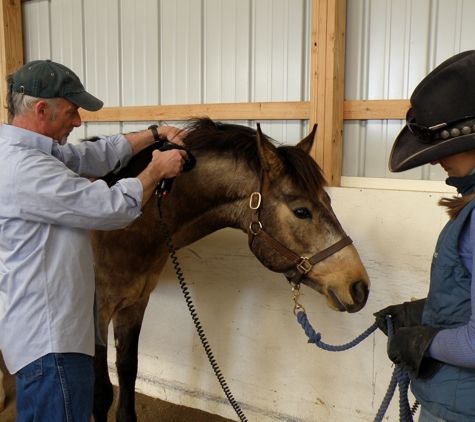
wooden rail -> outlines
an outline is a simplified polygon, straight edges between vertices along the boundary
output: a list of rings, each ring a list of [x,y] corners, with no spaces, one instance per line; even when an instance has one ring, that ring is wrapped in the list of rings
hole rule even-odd
[[[257,102],[255,103],[231,103],[209,104],[171,105],[149,106],[117,107],[105,107],[97,112],[88,112],[81,109],[81,116],[84,121],[147,121],[186,120],[192,117],[208,117],[218,120],[270,120],[274,119],[291,120],[309,120],[310,102]]]
[[[84,122],[117,122],[160,121],[178,121],[187,120],[192,117],[208,117],[218,120],[309,120],[311,112],[311,104],[309,100],[300,102],[275,102],[208,104],[174,105],[105,107],[97,112],[90,112],[80,109],[81,117]],[[352,100],[343,102],[343,120],[359,120],[404,119],[409,105],[409,100]]]

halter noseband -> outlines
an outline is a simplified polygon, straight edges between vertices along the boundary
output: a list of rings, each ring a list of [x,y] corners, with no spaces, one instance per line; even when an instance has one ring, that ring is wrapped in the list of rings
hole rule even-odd
[[[264,231],[259,216],[259,211],[262,197],[261,194],[262,176],[258,178],[256,191],[251,194],[249,205],[252,211],[250,224],[248,233],[249,241],[249,246],[251,250],[254,237],[259,236],[280,253],[291,260],[296,263],[296,272],[292,276],[285,273],[284,274],[288,281],[298,285],[302,276],[310,271],[314,265],[332,255],[346,246],[352,243],[352,239],[347,235],[331,246],[317,253],[310,258],[299,256],[276,240]]]

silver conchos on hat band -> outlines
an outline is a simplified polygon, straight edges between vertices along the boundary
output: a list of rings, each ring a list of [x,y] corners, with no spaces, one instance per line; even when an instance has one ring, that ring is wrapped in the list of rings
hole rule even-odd
[[[459,136],[466,135],[470,134],[475,132],[475,121],[471,120],[458,127],[455,127],[449,130],[444,129],[437,133],[435,133],[433,138],[434,140],[454,138]]]

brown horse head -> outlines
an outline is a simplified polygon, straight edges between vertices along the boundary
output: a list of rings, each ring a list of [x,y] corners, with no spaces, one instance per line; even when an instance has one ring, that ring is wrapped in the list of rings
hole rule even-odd
[[[259,126],[256,137],[258,154],[262,172],[260,178],[256,178],[256,185],[261,192],[258,216],[258,226],[250,228],[250,246],[253,253],[265,266],[274,271],[285,273],[288,278],[293,277],[298,270],[297,265],[292,258],[292,251],[297,259],[312,257],[342,240],[348,239],[332,209],[329,195],[324,190],[325,180],[321,170],[309,154],[313,144],[316,131],[316,126],[311,134],[294,147],[288,146],[276,147],[261,131]],[[333,309],[341,311],[356,312],[365,305],[369,291],[369,278],[356,250],[349,240],[345,246],[314,265],[308,264],[307,258],[302,276],[298,280],[325,295],[328,305]],[[268,236],[258,236],[256,232],[263,232]],[[267,239],[269,237],[275,240],[277,244]]]

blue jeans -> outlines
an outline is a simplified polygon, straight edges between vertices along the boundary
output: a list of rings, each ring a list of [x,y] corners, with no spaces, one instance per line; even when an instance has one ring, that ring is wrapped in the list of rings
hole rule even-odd
[[[90,422],[92,414],[94,381],[93,358],[87,355],[75,353],[55,354],[46,355],[29,364],[16,373],[17,404],[18,422],[46,421],[59,422]]]
[[[447,422],[447,421],[441,418],[435,416],[430,413],[425,409],[422,406],[420,415],[418,421],[419,422]]]

